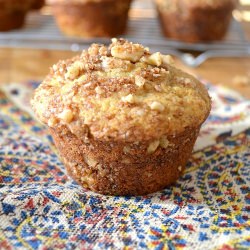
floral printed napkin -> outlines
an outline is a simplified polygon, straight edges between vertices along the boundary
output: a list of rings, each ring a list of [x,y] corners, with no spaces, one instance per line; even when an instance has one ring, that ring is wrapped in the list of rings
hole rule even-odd
[[[29,99],[37,83],[31,82],[26,83],[1,85],[0,98],[0,249],[146,249],[178,249],[206,250],[214,249],[221,250],[250,249],[250,101],[245,99],[237,93],[231,90],[206,83],[213,100],[213,107],[210,117],[204,125],[195,146],[194,152],[188,164],[184,176],[178,180],[176,184],[156,193],[145,196],[132,197],[106,196],[94,193],[82,188],[66,175],[64,167],[57,155],[52,141],[45,128],[35,120],[29,106]]]

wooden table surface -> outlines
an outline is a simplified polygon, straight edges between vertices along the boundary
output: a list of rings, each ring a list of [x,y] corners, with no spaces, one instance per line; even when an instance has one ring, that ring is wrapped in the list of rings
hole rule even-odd
[[[23,49],[0,48],[0,83],[13,82],[18,82],[28,80],[42,80],[49,71],[49,67],[51,66],[59,60],[69,58],[77,54],[70,51],[53,51],[45,50]],[[209,59],[199,67],[195,68],[191,68],[186,66],[176,59],[176,65],[190,73],[205,79],[214,84],[220,84],[228,86],[240,92],[246,97],[250,99],[250,57],[246,57],[242,58],[217,58]],[[250,19],[249,22],[243,22],[242,24],[245,30],[246,36],[250,39]],[[246,6],[247,10],[250,10],[250,5]]]

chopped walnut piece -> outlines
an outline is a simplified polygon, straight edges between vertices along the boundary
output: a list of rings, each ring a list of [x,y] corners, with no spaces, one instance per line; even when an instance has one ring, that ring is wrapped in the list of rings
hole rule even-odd
[[[126,164],[130,164],[131,162],[132,161],[128,158],[123,158],[122,160],[121,158],[121,163]]]
[[[185,78],[183,77],[176,76],[175,79],[178,83],[184,83],[185,82]]]
[[[57,64],[54,64],[52,67],[52,68],[54,71],[54,72],[58,70],[58,68]]]
[[[116,43],[111,49],[111,55],[116,58],[119,58],[124,60],[128,60],[132,62],[138,62],[143,55],[145,51],[143,46],[139,44],[135,44],[128,42],[125,43],[121,45],[119,44],[116,45]]]
[[[148,58],[147,56],[146,62],[148,62],[148,63],[156,66],[160,66],[162,63],[162,56],[160,52],[158,52],[151,54]]]
[[[165,149],[171,145],[171,144],[166,137],[161,137],[160,140],[160,146]]]
[[[70,123],[73,119],[73,114],[71,110],[70,109],[66,109],[62,111],[62,112],[58,114],[58,118],[63,121],[67,123]]]
[[[100,86],[98,86],[95,88],[95,92],[100,95],[104,93],[104,92]]]
[[[147,153],[152,154],[150,153],[154,153],[160,144],[160,141],[158,140],[154,140],[156,141],[151,142],[148,147],[147,149]]]
[[[152,110],[164,111],[163,110],[165,109],[164,104],[163,106],[160,102],[156,101],[154,101],[149,105]]]
[[[58,119],[55,117],[50,117],[48,121],[48,126],[51,127],[55,126],[58,122]]]
[[[138,87],[142,87],[145,83],[146,81],[142,76],[136,75],[135,78],[135,83]]]
[[[83,62],[77,61],[75,62],[67,68],[67,73],[65,75],[66,78],[69,79],[73,80],[79,76],[81,71],[84,69],[84,64],[82,63]]]
[[[87,188],[95,183],[95,179],[90,175],[89,176],[85,176],[81,177],[81,181],[84,183],[82,183],[85,188]]]
[[[162,55],[162,63],[164,64],[168,64],[173,65],[174,64],[174,60],[172,56],[168,55]]]
[[[125,146],[123,149],[123,151],[125,154],[130,153],[130,149],[131,150],[129,146]]]
[[[188,85],[192,83],[192,82],[189,78],[185,78],[185,81],[184,79],[185,84],[187,84]]]
[[[116,38],[112,38],[111,41],[113,44],[117,43],[118,41],[118,39]]]
[[[170,64],[170,65],[174,63],[172,57],[169,55],[163,55],[159,52],[158,52],[151,54],[152,55],[142,57],[141,60],[143,62],[145,62],[151,65],[159,67],[160,66],[163,64]]]
[[[139,116],[141,116],[145,115],[145,110],[141,109],[142,108],[138,108],[135,110],[135,114]]]
[[[157,78],[161,76],[161,74],[153,74],[153,77]]]
[[[94,167],[99,163],[96,161],[97,160],[89,156],[85,155],[84,156],[84,160],[87,164],[87,165],[91,167]]]
[[[162,92],[162,89],[160,85],[155,85],[154,87],[156,91],[161,92]]]
[[[134,96],[132,94],[128,94],[130,95],[124,96],[121,98],[122,102],[134,103],[135,101]]]
[[[118,58],[106,57],[102,56],[104,57],[101,57],[102,62],[101,64],[103,69],[106,70],[121,68],[122,69],[125,71],[131,71],[133,67],[133,64],[129,61],[122,60]]]
[[[89,56],[90,55],[95,56],[99,54],[100,45],[98,44],[92,44],[88,49]]]
[[[108,50],[106,46],[102,45],[103,46],[100,46],[99,50],[99,54],[102,56],[106,56],[108,52]]]
[[[115,68],[114,58],[113,60],[113,58],[105,57],[101,57],[102,61],[102,68],[106,69],[106,68],[110,69]]]

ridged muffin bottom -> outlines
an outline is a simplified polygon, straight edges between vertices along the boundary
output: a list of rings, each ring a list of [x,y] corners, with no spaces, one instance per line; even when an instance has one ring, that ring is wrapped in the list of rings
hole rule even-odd
[[[175,182],[181,176],[185,169],[185,166],[191,154],[195,142],[199,132],[199,127],[186,129],[183,133],[173,136],[166,136],[169,145],[164,148],[160,146],[152,153],[147,152],[150,142],[146,141],[130,143],[125,142],[107,141],[101,141],[91,138],[87,140],[81,139],[74,135],[66,127],[62,130],[50,129],[52,135],[56,146],[68,172],[76,181],[84,187],[99,193],[113,195],[142,195],[152,193],[158,191]]]

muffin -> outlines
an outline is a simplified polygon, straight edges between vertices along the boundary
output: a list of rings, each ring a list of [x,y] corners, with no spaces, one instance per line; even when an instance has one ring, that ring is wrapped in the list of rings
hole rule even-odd
[[[62,160],[69,174],[84,187],[100,193],[114,195],[141,195],[150,193],[160,190],[176,181],[184,171],[199,132],[200,127],[209,114],[211,106],[210,98],[206,89],[199,81],[192,76],[172,66],[168,56],[164,56],[158,52],[151,54],[148,49],[139,44],[134,44],[122,39],[112,39],[112,43],[108,46],[94,44],[80,55],[65,61],[61,61],[52,67],[50,73],[36,90],[31,101],[33,109],[39,120],[48,126]]]
[[[1,19],[0,26],[0,31],[8,31],[13,29],[17,29],[21,28],[24,24],[26,15],[28,11],[30,8],[32,0],[24,0],[22,1],[18,0],[0,0],[0,21]]]
[[[112,37],[125,32],[131,0],[49,0],[48,2],[52,7],[52,11],[59,27],[63,33],[70,36],[89,37]]]
[[[168,0],[155,0],[162,29],[165,36],[171,38],[186,42],[191,42],[210,41],[223,39],[228,29],[232,16],[233,9],[237,6],[238,0]]]
[[[36,10],[38,10],[42,8],[45,4],[45,0],[33,0],[31,7],[31,9]]]

